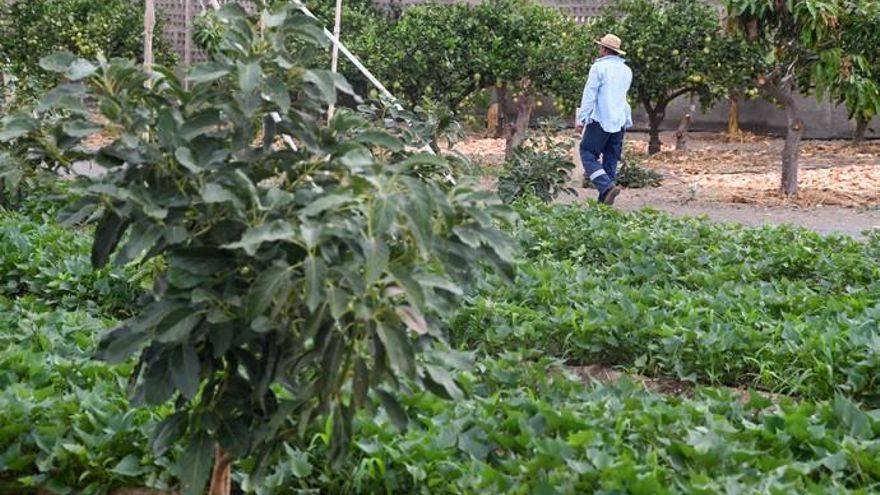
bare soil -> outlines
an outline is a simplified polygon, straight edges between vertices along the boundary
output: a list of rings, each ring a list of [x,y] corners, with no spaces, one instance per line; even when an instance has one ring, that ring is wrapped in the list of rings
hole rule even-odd
[[[647,158],[647,135],[632,132],[626,139],[643,160],[642,165],[661,172],[665,178],[661,187],[625,190],[617,199],[616,208],[632,211],[648,207],[678,215],[705,216],[715,220],[753,226],[769,224],[789,224],[808,228],[823,234],[843,234],[860,237],[864,231],[880,227],[880,141],[867,142],[859,147],[845,141],[804,141],[800,159],[799,195],[793,199],[779,193],[781,139],[745,134],[735,139],[712,133],[692,133],[689,143],[690,152],[676,153],[670,144],[675,142],[672,133],[664,133],[662,139],[665,144],[661,153]],[[493,174],[503,161],[503,141],[493,139],[472,139],[455,147]],[[578,192],[577,197],[560,198],[561,202],[583,201],[596,195],[595,191],[579,188],[583,175],[578,155],[573,148],[571,156],[578,166],[572,176],[572,184]],[[483,183],[493,188],[494,179],[488,177]]]
[[[671,378],[651,378],[634,374],[628,374],[610,367],[598,365],[590,365],[588,366],[568,366],[567,370],[578,376],[583,383],[597,382],[607,384],[615,384],[625,379],[640,385],[649,391],[658,393],[693,398],[697,385],[692,382],[683,381]],[[753,394],[757,394],[761,397],[768,399],[774,402],[779,402],[782,398],[787,396],[762,391],[748,390],[743,388],[721,387],[740,397],[743,402],[749,402]]]

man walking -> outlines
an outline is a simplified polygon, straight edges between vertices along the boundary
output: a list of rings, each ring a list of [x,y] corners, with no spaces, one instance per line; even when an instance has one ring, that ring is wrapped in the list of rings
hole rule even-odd
[[[588,80],[584,89],[576,128],[578,132],[583,132],[579,151],[585,173],[583,188],[589,188],[591,183],[599,192],[599,202],[612,205],[622,189],[615,184],[618,163],[622,153],[625,129],[632,126],[631,109],[627,101],[627,94],[632,81],[632,72],[621,57],[625,52],[621,50],[621,41],[616,35],[608,34],[595,42],[600,45],[600,57],[590,68]]]

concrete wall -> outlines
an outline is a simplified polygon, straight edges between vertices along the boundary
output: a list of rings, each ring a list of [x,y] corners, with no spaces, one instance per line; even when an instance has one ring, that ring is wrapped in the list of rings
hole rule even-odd
[[[849,119],[844,107],[837,106],[828,101],[819,102],[813,96],[797,98],[805,125],[805,137],[816,139],[846,139],[851,138],[855,123]],[[787,123],[784,110],[775,106],[763,99],[756,99],[740,103],[740,125],[745,130],[756,133],[785,134]],[[704,130],[713,131],[726,129],[727,125],[729,106],[727,102],[722,102],[705,112],[701,112],[697,101],[697,108],[692,126],[692,130]],[[685,96],[673,102],[667,112],[667,118],[664,127],[675,129],[684,114],[690,107],[690,100]],[[647,116],[641,108],[634,108],[634,123],[637,128],[648,128]],[[880,138],[880,118],[875,118],[869,126],[868,137]]]

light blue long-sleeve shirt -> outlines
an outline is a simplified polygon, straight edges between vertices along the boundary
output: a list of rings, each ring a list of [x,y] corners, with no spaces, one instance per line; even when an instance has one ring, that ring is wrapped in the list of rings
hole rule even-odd
[[[586,125],[592,122],[598,122],[604,131],[611,133],[615,133],[632,126],[632,111],[627,99],[627,93],[632,82],[632,72],[621,57],[614,55],[608,55],[597,60],[590,69],[588,79],[584,89],[578,119],[581,124]]]

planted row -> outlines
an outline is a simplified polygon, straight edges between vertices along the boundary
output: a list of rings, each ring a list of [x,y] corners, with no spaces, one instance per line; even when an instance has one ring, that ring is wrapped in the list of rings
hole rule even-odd
[[[878,264],[871,247],[847,238],[825,238],[800,230],[786,228],[744,229],[722,226],[703,220],[677,220],[652,212],[625,215],[598,208],[553,207],[524,210],[521,237],[533,261],[523,266],[514,285],[488,280],[452,322],[452,331],[459,344],[495,352],[512,349],[532,350],[582,363],[622,365],[650,375],[666,375],[713,384],[744,385],[817,398],[830,398],[839,392],[877,406],[880,402],[880,331],[880,292]]]
[[[112,488],[138,486],[165,488],[174,485],[169,459],[153,456],[147,446],[150,432],[164,414],[158,409],[132,408],[128,401],[126,378],[134,363],[112,366],[92,359],[97,337],[114,322],[79,311],[56,310],[29,296],[15,302],[0,297],[0,493],[10,493],[49,490],[55,493],[66,493],[73,489],[88,493],[104,493]]]
[[[13,298],[31,295],[57,306],[71,309],[83,307],[101,307],[113,312],[125,312],[133,303],[137,296],[139,280],[147,280],[149,268],[139,273],[132,268],[110,267],[94,271],[90,262],[91,238],[84,233],[62,227],[43,214],[32,216],[9,212],[0,212],[0,294]]]
[[[509,355],[496,359],[488,359],[465,380],[472,398],[449,403],[421,391],[406,399],[405,405],[412,419],[409,430],[401,436],[387,418],[359,417],[355,425],[356,455],[347,466],[336,472],[325,469],[324,440],[318,434],[312,443],[297,448],[290,445],[258,493],[277,493],[282,489],[311,489],[326,493],[399,493],[454,494],[489,493],[530,494],[620,493],[643,494],[695,493],[869,493],[880,487],[880,421],[842,397],[819,403],[784,401],[776,406],[757,395],[747,402],[729,392],[705,389],[692,400],[653,394],[631,384],[583,386],[547,360],[525,365],[520,355]]]

